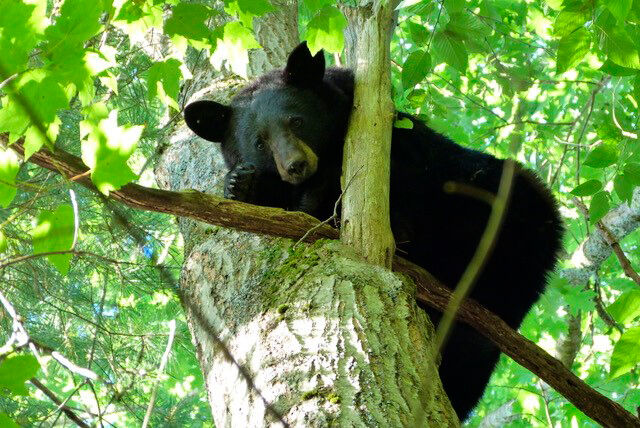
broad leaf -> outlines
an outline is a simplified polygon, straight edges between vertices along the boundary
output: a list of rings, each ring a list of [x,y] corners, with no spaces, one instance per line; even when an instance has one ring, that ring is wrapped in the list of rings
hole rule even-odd
[[[598,180],[593,179],[585,182],[581,184],[575,188],[570,192],[574,195],[579,197],[592,195],[598,192],[603,187],[602,183]]]
[[[622,324],[626,324],[632,321],[637,317],[640,316],[640,290],[631,290],[620,295],[615,302],[608,306],[607,311],[615,320]]]
[[[107,118],[94,120],[90,118],[80,123],[82,135],[87,137],[82,143],[82,158],[86,165],[90,167],[92,181],[101,192],[108,195],[110,191],[118,190],[124,185],[137,178],[128,165],[127,161],[135,149],[144,127],[140,126],[129,127],[117,125],[117,111],[113,110]]]
[[[402,83],[404,90],[410,89],[411,88],[422,81],[427,76],[430,71],[431,65],[431,57],[425,50],[417,50],[410,54],[404,64],[402,70]]]
[[[602,143],[594,148],[587,156],[583,164],[595,168],[603,168],[609,166],[613,164],[617,161],[619,154],[618,149],[615,143]]]
[[[609,202],[609,195],[607,191],[602,191],[595,194],[592,198],[589,208],[589,218],[590,224],[594,224],[604,217],[608,212],[610,207]]]
[[[0,206],[6,208],[13,200],[17,192],[15,185],[15,178],[19,169],[19,157],[12,148],[4,149],[0,146]]]
[[[614,180],[614,189],[616,193],[621,200],[626,202],[630,202],[632,198],[633,194],[633,190],[634,186],[628,175],[623,173],[616,176]]]
[[[36,358],[30,354],[22,354],[9,357],[3,360],[0,364],[0,391],[5,389],[9,390],[12,394],[25,396],[28,395],[28,391],[24,383],[35,376],[39,370],[40,366]]]
[[[611,358],[610,367],[610,376],[613,378],[621,375],[633,369],[640,361],[640,326],[626,330],[615,345]]]
[[[562,38],[559,44],[557,54],[557,73],[562,73],[572,68],[579,63],[589,51],[591,40],[589,32],[585,28],[581,28]]]
[[[439,58],[462,73],[466,72],[468,64],[468,53],[462,41],[455,34],[447,32],[440,32],[435,34],[433,42],[433,50]]]
[[[163,62],[157,62],[148,70],[147,77],[149,90],[148,95],[151,100],[157,96],[163,102],[167,104],[176,110],[180,109],[177,102],[178,100],[179,87],[182,74],[180,69],[181,63],[179,60],[171,58]]]
[[[54,211],[42,211],[38,217],[35,228],[31,232],[35,254],[41,253],[65,251],[70,250],[73,243],[74,231],[74,213],[72,207],[68,205],[61,205]],[[56,268],[62,275],[67,274],[72,254],[56,254],[47,256],[47,258]]]
[[[632,8],[633,0],[607,0],[606,5],[609,10],[616,19],[620,22],[624,22]]]
[[[207,21],[218,12],[202,4],[188,3],[181,2],[173,7],[171,16],[165,21],[164,28],[165,34],[171,37],[180,36],[190,41],[197,48],[202,48],[210,46],[210,40],[211,32],[207,26]]]
[[[329,52],[340,53],[344,47],[344,30],[347,26],[347,21],[342,12],[335,7],[331,6],[325,6],[319,11],[307,25],[306,37],[310,51],[314,54],[322,48]]]
[[[627,68],[640,69],[640,53],[637,46],[623,26],[615,26],[606,33],[605,42],[605,49],[609,56],[610,60],[619,65]]]

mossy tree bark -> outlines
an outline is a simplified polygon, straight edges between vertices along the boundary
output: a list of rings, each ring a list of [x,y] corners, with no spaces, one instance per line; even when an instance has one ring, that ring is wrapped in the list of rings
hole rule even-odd
[[[180,217],[179,224],[184,240],[185,251],[180,294],[203,373],[216,426],[326,426],[336,423],[342,426],[416,426],[414,418],[421,406],[425,412],[418,423],[427,426],[454,426],[459,423],[440,384],[432,348],[433,327],[414,301],[415,290],[410,282],[385,269],[367,264],[349,249],[334,241],[320,241],[310,246],[282,238],[269,238],[213,226]],[[173,190],[191,189],[220,194],[225,170],[218,146],[195,137],[182,125],[172,134],[169,146],[155,168],[160,187]],[[286,10],[267,15],[261,25],[272,30],[258,33],[265,51],[277,54],[251,58],[263,62],[257,68],[282,66],[285,58],[277,52],[290,52],[297,40],[297,25],[289,25],[291,13]],[[225,100],[237,87],[237,82],[218,80],[194,96]],[[210,76],[208,72],[193,71],[195,76]],[[295,1],[283,5],[295,11]],[[203,82],[194,82],[190,87],[201,88]]]
[[[343,10],[349,21],[349,33],[358,37],[348,37],[348,64],[354,70],[356,82],[353,108],[350,127],[345,142],[344,154],[341,240],[352,247],[368,261],[389,268],[396,250],[390,224],[389,192],[391,135],[395,109],[391,97],[390,68],[390,41],[394,23],[393,15],[397,0],[357,0],[354,6],[344,6]]]

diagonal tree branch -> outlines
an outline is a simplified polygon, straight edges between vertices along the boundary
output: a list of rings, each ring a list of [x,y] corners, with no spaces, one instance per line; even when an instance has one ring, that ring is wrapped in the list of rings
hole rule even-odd
[[[134,184],[129,184],[110,194],[111,198],[135,208],[186,217],[217,225],[255,233],[298,239],[321,221],[303,213],[285,211],[281,209],[256,206],[197,192],[175,192],[148,188]],[[541,348],[512,329],[498,317],[472,300],[467,298],[460,306],[456,315],[458,319],[470,325],[495,343],[503,352],[534,373],[554,388],[588,416],[605,426],[618,427],[640,427],[640,420],[629,413],[620,405],[594,390]],[[416,298],[420,302],[444,311],[451,297],[451,291],[420,267],[396,256],[392,265],[395,271],[410,276],[418,287]],[[88,169],[79,158],[61,150],[51,151],[43,149],[31,156],[29,161],[45,168],[59,172],[67,179],[75,177],[77,182],[97,192],[87,173]],[[310,242],[323,238],[338,239],[338,231],[327,225],[321,225],[305,238]],[[22,140],[10,146],[23,156],[24,152]],[[0,135],[0,143],[7,144],[7,135]]]

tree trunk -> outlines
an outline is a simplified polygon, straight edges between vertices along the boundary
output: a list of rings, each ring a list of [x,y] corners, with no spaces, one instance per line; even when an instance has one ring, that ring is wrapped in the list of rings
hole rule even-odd
[[[389,271],[363,263],[353,252],[334,241],[321,241],[309,246],[281,238],[268,238],[179,218],[185,251],[180,294],[203,373],[214,420],[217,427],[292,426],[417,426],[458,426],[458,421],[440,384],[432,348],[433,329],[425,314],[415,305],[413,284]],[[169,147],[155,168],[160,187],[174,190],[191,189],[220,194],[225,170],[218,146],[191,135],[184,125],[171,135]],[[274,31],[257,32],[267,53],[290,52],[296,40],[296,26],[282,26],[282,15],[274,12],[260,24]],[[219,80],[210,87],[210,98],[228,99],[231,85]],[[270,67],[282,67],[283,55],[252,56],[250,61],[275,61]],[[424,411],[419,421],[412,420],[421,407]],[[202,87],[201,81],[191,87]]]

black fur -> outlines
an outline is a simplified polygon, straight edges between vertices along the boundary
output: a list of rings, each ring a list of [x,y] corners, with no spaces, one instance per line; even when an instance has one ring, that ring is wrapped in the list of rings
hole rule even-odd
[[[228,107],[206,101],[188,105],[185,114],[187,124],[199,135],[222,144],[222,151],[230,171],[225,192],[229,196],[252,203],[304,211],[322,219],[330,216],[339,193],[343,142],[353,101],[353,74],[347,69],[330,68],[325,71],[322,53],[312,57],[304,43],[291,53],[286,69],[273,71],[261,77],[241,91]],[[496,194],[504,162],[489,155],[464,148],[436,133],[411,115],[398,114],[413,121],[413,129],[393,129],[391,157],[391,223],[397,245],[403,256],[421,266],[449,286],[455,286],[476,249],[490,212],[488,203],[469,196],[443,191],[447,182],[461,183]],[[507,214],[490,258],[470,295],[516,329],[544,288],[546,274],[553,269],[562,234],[561,220],[553,197],[535,175],[518,165]],[[500,350],[470,327],[457,323],[443,352],[440,374],[445,389],[460,419],[466,418],[481,396],[498,359]],[[285,182],[273,159],[277,156],[270,147],[293,147],[298,140],[306,144],[318,158],[316,172],[295,185]],[[430,308],[424,308],[437,325],[441,314]]]

